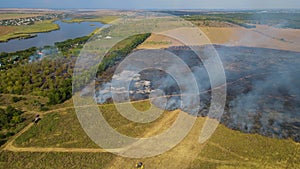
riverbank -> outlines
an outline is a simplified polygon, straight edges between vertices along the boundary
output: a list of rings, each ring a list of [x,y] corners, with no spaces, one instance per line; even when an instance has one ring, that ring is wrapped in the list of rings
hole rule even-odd
[[[6,39],[10,39],[15,38],[12,40],[7,41],[9,42],[4,43],[0,43],[0,52],[6,52],[6,53],[19,51],[34,47],[53,46],[55,42],[62,42],[69,39],[72,39],[89,35],[92,32],[97,30],[103,26],[103,24],[98,22],[93,22],[71,23],[65,23],[60,20],[53,22],[52,24],[56,25],[57,23],[57,26],[52,29],[48,29],[47,27],[41,31],[47,32],[46,31],[46,30],[50,30],[46,33],[32,33],[35,31],[31,30],[26,30],[28,33],[17,32],[17,30],[10,30],[10,31],[15,33]],[[37,36],[33,37],[34,34],[37,34]],[[91,24],[96,25],[94,26],[90,26]],[[20,41],[19,38],[23,38]],[[23,39],[25,38],[30,38],[28,39]],[[10,28],[13,29],[17,29],[15,28]],[[51,31],[53,30],[57,30],[55,31]]]
[[[44,21],[38,22],[33,25],[12,26],[0,26],[0,42],[8,42],[9,40],[16,39],[22,39],[27,38],[25,39],[31,38],[37,36],[34,34],[38,33],[42,33],[49,32],[56,30],[59,30],[60,28],[58,24],[54,23],[55,20],[48,20]]]

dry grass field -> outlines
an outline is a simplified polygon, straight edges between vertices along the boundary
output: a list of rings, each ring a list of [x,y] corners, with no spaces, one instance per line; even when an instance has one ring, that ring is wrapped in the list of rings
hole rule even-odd
[[[218,44],[232,46],[239,46],[256,47],[276,49],[285,50],[296,51],[300,51],[300,29],[285,29],[275,28],[267,26],[259,26],[258,24],[257,28],[248,29],[241,27],[237,26],[231,27],[216,27],[218,26],[210,27],[199,27],[204,34],[210,40],[212,44]],[[167,48],[173,46],[181,46],[182,43],[168,37],[163,36],[154,34],[144,42],[139,48],[143,49]],[[203,43],[199,42],[199,45],[203,45]]]

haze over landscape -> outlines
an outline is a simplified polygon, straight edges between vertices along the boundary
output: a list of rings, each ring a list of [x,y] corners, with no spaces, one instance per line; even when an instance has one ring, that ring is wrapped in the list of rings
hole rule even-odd
[[[279,0],[266,0],[262,1],[258,0],[230,0],[226,1],[220,0],[212,0],[208,1],[204,0],[191,0],[187,1],[177,0],[147,0],[126,0],[128,1],[120,0],[104,1],[94,0],[90,0],[87,2],[83,0],[67,0],[63,1],[57,0],[26,0],[26,4],[22,1],[16,0],[1,0],[1,7],[4,8],[91,8],[98,9],[96,8],[109,9],[206,9],[204,8],[213,9],[273,9],[271,8],[283,9],[287,8],[294,9],[300,9],[300,2],[296,0],[287,0],[283,1]]]
[[[106,1],[92,0],[88,1],[80,0],[0,0],[0,169],[36,168],[121,169],[127,168],[148,169],[230,169],[237,168],[254,169],[300,169],[300,164],[300,26],[300,1],[296,0],[227,0],[187,0],[116,0]]]

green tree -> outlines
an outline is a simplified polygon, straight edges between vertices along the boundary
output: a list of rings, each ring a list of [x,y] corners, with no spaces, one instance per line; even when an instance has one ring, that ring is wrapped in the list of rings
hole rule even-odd
[[[1,129],[7,125],[8,123],[8,118],[6,113],[5,110],[1,109],[0,110],[0,129]]]

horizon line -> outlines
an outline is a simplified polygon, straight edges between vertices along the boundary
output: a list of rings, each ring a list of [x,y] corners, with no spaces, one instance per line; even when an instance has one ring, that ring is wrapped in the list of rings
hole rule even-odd
[[[94,10],[132,10],[130,11],[139,10],[160,10],[164,11],[174,10],[172,11],[181,10],[187,10],[185,11],[192,10],[231,10],[300,10],[300,8],[63,8],[65,7],[59,8],[52,8],[34,7],[29,8],[17,7],[0,7],[0,10],[9,9],[43,9],[50,10],[48,9],[55,10],[60,10],[64,9],[69,10],[87,10],[85,9]]]

